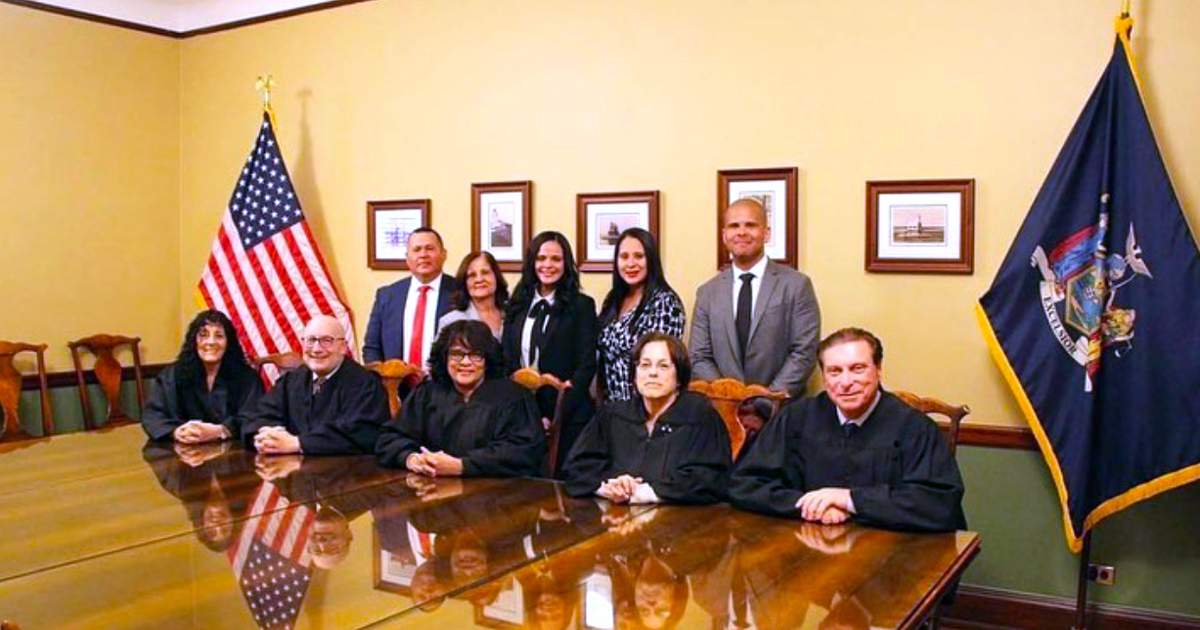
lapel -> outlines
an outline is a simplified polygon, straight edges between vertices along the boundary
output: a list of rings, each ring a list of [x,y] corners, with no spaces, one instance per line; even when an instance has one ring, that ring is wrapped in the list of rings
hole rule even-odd
[[[753,340],[754,336],[762,321],[766,307],[778,285],[777,278],[777,274],[772,262],[768,261],[760,287],[751,322],[748,344]]]
[[[567,315],[566,309],[568,305],[563,296],[556,296],[555,304],[550,308],[543,338],[543,344],[539,352],[538,364],[541,372],[546,372],[546,367],[545,359],[548,350],[554,346],[550,341],[558,328]]]
[[[454,278],[443,273],[439,282],[438,297],[436,313],[436,317],[439,319],[445,314],[452,310],[452,300],[457,288]]]
[[[397,351],[395,358],[401,358],[407,360],[407,349],[404,331],[404,326],[407,300],[408,294],[413,278],[409,276],[398,283],[395,297],[398,305],[397,313],[398,317],[386,324],[395,327],[396,333],[396,337],[399,341]],[[390,358],[385,355],[385,359]]]
[[[717,325],[723,330],[732,353],[740,366],[742,359],[737,336],[736,323],[736,306],[733,300],[733,267],[731,263],[719,274],[716,288],[718,308],[713,309],[717,319]]]

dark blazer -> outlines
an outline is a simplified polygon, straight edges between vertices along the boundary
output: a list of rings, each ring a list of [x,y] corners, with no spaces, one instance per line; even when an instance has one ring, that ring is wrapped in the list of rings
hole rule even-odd
[[[406,342],[404,338],[404,316],[407,299],[412,280],[411,275],[395,283],[379,288],[376,294],[369,320],[363,348],[363,361],[367,363],[397,358],[406,360]],[[436,312],[433,317],[435,322],[448,312],[453,309],[453,298],[459,287],[457,279],[444,273],[441,278]]]
[[[581,428],[593,415],[594,406],[589,390],[596,371],[596,345],[598,330],[595,302],[590,296],[579,294],[569,303],[558,298],[549,313],[543,347],[539,352],[540,372],[552,374],[563,380],[570,380],[573,385],[564,398],[564,438],[562,446],[568,447]],[[509,373],[522,368],[521,338],[528,309],[506,319],[502,337],[502,346]],[[538,393],[539,408],[544,417],[552,416],[554,408],[554,391],[548,387]],[[564,456],[567,451],[561,448],[560,453]]]

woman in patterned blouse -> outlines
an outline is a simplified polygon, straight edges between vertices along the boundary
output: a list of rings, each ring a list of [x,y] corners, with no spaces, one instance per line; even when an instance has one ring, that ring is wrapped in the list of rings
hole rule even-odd
[[[656,331],[680,338],[686,321],[683,303],[664,277],[662,263],[654,236],[644,229],[635,227],[626,230],[619,236],[616,244],[612,288],[603,302],[599,320],[601,331],[598,340],[599,386],[602,400],[606,402],[631,399],[634,393],[633,381],[630,371],[630,352],[638,340],[648,332]]]

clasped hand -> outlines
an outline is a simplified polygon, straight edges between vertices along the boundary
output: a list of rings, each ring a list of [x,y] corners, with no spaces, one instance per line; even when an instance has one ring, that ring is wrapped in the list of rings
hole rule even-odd
[[[463,468],[462,460],[447,454],[442,451],[433,452],[422,446],[419,452],[411,453],[406,459],[405,463],[408,470],[416,473],[435,477],[440,476],[461,476]]]
[[[796,506],[802,518],[809,521],[816,521],[826,524],[835,524],[847,521],[851,515],[851,499],[850,490],[846,488],[827,487],[811,491],[803,495]]]
[[[267,426],[259,429],[254,438],[254,447],[258,452],[266,454],[288,454],[301,452],[301,445],[298,437],[292,434],[282,427],[276,426]]]
[[[224,426],[218,424],[210,423],[199,420],[190,420],[175,428],[173,435],[174,440],[179,443],[192,444],[222,440],[229,436]]]
[[[634,477],[628,474],[622,474],[614,478],[604,481],[597,490],[596,494],[617,503],[627,503],[631,500],[636,489],[644,480],[639,477]]]

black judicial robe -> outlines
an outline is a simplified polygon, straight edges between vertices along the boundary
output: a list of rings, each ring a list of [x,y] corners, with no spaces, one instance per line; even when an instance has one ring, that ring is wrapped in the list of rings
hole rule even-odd
[[[181,381],[176,373],[177,365],[171,365],[160,372],[154,379],[141,420],[143,428],[152,440],[172,440],[174,429],[192,419],[226,426],[233,438],[238,437],[246,414],[263,394],[262,382],[256,371],[247,365],[234,368],[231,376],[219,371],[211,392],[206,390],[206,383],[202,381],[194,386],[189,386]]]
[[[857,513],[855,519],[865,524],[896,529],[922,531],[948,531],[967,527],[961,504],[964,489],[958,467],[935,423],[891,394],[883,391],[878,405],[856,433],[848,438],[839,423],[835,406],[826,393],[788,405],[764,427],[754,445],[732,472],[729,495],[734,505],[762,513],[799,518],[796,502],[805,492],[825,487],[848,487]]]
[[[312,393],[313,372],[305,365],[284,372],[271,391],[260,399],[247,420],[242,433],[247,448],[253,448],[254,434],[264,426],[281,426],[299,437],[303,454],[372,454],[380,428],[388,419],[388,405],[385,392],[378,375],[346,358],[315,397]]]
[[[568,456],[564,468],[567,491],[574,496],[592,495],[604,481],[626,473],[643,479],[662,501],[699,504],[720,502],[725,496],[731,462],[730,438],[720,417],[705,397],[684,391],[656,422],[653,435],[649,435],[645,426],[648,416],[640,395],[625,401],[615,401],[603,407],[586,427]]]
[[[424,447],[431,451],[441,451],[463,460],[463,476],[508,477],[538,475],[544,458],[545,444],[535,400],[528,390],[506,379],[488,379],[481,383],[467,401],[453,386],[427,379],[407,397],[398,416],[384,426],[375,448],[380,465],[405,469],[406,457]]]

